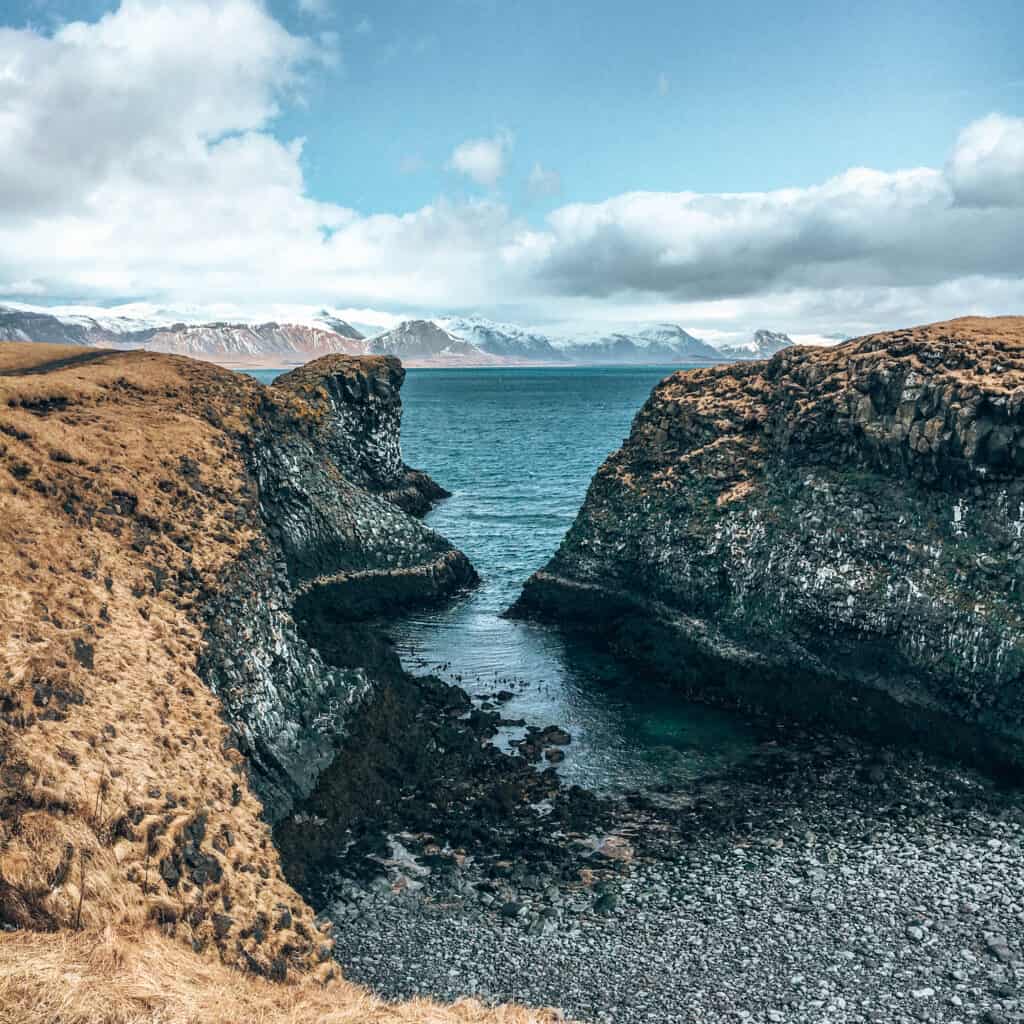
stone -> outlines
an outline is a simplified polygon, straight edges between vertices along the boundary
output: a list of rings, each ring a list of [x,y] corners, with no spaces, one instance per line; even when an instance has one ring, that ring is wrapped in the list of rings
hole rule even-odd
[[[958,321],[875,335],[830,348],[801,346],[784,349],[770,360],[675,372],[660,382],[636,417],[628,440],[599,468],[573,526],[551,560],[530,578],[509,615],[586,626],[661,682],[673,683],[690,697],[703,695],[886,740],[913,743],[1024,775],[1024,688],[1019,685],[1024,612],[1014,587],[1024,526],[1024,458],[1024,418],[1005,399],[1024,385],[1024,348],[1016,318]]]

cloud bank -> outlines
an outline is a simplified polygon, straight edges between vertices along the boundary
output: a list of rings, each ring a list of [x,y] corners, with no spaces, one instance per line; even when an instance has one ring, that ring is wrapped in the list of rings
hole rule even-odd
[[[0,29],[0,296],[105,301],[126,298],[239,308],[266,303],[332,303],[392,309],[510,311],[530,322],[668,319],[729,330],[767,324],[798,332],[856,331],[965,313],[1024,311],[1024,119],[993,114],[964,127],[943,166],[886,172],[857,167],[813,187],[733,194],[633,192],[599,202],[562,204],[537,225],[524,222],[496,197],[436,201],[410,213],[365,213],[309,196],[302,166],[303,139],[279,139],[273,128],[278,111],[301,95],[304,81],[334,56],[319,43],[290,33],[256,0],[127,0],[97,22],[67,24],[53,33]],[[507,172],[511,137],[500,135],[455,145],[448,166],[490,190]],[[560,184],[557,174],[533,158],[528,189],[551,196]]]

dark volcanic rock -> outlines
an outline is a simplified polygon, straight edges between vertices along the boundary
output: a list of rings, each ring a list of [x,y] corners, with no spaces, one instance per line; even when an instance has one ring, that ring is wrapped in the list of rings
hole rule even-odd
[[[401,367],[395,359],[329,356],[284,377],[275,391],[301,396],[303,404],[266,402],[262,411],[263,425],[246,453],[262,535],[236,564],[206,605],[207,637],[199,672],[222,701],[268,818],[275,822],[311,792],[321,772],[332,762],[353,710],[379,681],[356,650],[345,667],[329,666],[299,633],[293,618],[328,612],[336,621],[355,619],[406,604],[438,600],[476,581],[476,573],[463,554],[388,498],[395,496],[406,506],[424,507],[436,484],[402,464],[399,443]]]
[[[392,356],[355,360],[349,357],[337,356],[307,364],[275,379],[273,387],[299,395],[307,400],[318,410],[317,431],[318,443],[336,465],[342,467],[348,479],[364,489],[386,498],[406,511],[420,516],[436,501],[450,494],[424,473],[406,466],[401,457],[400,434],[402,408],[399,393],[405,378],[405,371],[399,360]]]
[[[615,647],[691,693],[711,700],[750,703],[790,717],[818,717],[888,738],[920,740],[1018,772],[1024,755],[1024,562],[1024,320],[975,318],[858,339],[831,349],[788,348],[766,362],[676,373],[661,383],[636,418],[629,440],[599,470],[577,519],[553,560],[529,581],[512,614],[602,625]]]
[[[19,341],[36,341],[85,346],[91,343],[88,331],[83,326],[68,323],[48,314],[31,312],[0,306],[0,340]]]

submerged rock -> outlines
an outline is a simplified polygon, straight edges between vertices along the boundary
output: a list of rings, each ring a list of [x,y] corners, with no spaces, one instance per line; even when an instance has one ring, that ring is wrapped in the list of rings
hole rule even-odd
[[[583,508],[553,559],[529,580],[512,614],[601,627],[612,646],[693,695],[722,702],[752,704],[789,717],[822,719],[891,739],[923,741],[1018,773],[1024,756],[1024,347],[1024,319],[967,319],[857,339],[830,349],[800,347],[783,350],[770,361],[675,373],[660,384],[636,418],[629,438],[595,475]]]

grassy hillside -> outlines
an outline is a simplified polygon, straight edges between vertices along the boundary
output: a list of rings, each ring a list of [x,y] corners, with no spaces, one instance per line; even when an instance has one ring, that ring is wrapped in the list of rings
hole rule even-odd
[[[526,1011],[384,1006],[338,978],[329,936],[282,876],[276,851],[216,698],[195,672],[203,632],[202,607],[221,574],[247,545],[261,542],[257,498],[241,457],[261,407],[272,402],[284,420],[316,415],[300,396],[274,393],[248,378],[181,357],[26,344],[0,346],[0,925],[0,1021],[536,1020]]]

